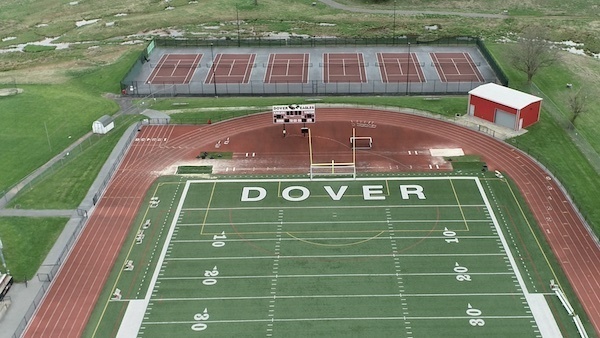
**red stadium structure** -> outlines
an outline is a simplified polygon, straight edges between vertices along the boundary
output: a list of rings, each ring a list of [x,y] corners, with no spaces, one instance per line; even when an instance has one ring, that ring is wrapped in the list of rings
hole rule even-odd
[[[492,83],[487,83],[469,91],[469,97],[468,114],[517,131],[527,127],[535,123],[539,120],[542,99],[538,97],[499,85]]]

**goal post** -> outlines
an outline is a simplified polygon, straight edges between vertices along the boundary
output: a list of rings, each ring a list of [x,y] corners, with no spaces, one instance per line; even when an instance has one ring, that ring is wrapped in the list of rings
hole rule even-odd
[[[372,137],[363,137],[354,136],[350,137],[350,143],[353,147],[353,149],[356,149],[367,150],[372,148]]]
[[[356,178],[356,161],[354,145],[352,147],[352,162],[335,162],[335,160],[331,160],[331,162],[326,162],[316,163],[313,159],[312,136],[310,128],[308,131],[309,152],[310,162],[310,169],[309,174],[311,180],[317,177],[327,177],[336,176]],[[354,128],[352,137],[354,137]]]
[[[356,178],[356,168],[355,163],[349,162],[346,163],[336,162],[332,160],[330,163],[312,163],[310,167],[310,179],[313,179],[317,177],[329,177],[333,176],[342,177],[349,177]]]

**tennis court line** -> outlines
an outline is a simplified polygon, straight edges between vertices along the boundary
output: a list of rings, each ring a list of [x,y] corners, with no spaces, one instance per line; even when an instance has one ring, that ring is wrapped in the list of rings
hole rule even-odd
[[[438,75],[438,76],[442,82],[448,82],[448,80],[445,73],[441,67],[442,66],[437,66],[433,68],[435,68]],[[435,64],[439,65],[440,63],[440,62],[435,53],[430,53],[430,56]]]
[[[480,82],[484,82],[484,80],[481,75],[479,71],[475,65],[473,60],[470,55],[470,53],[464,52],[463,51],[463,55],[466,60],[467,60],[472,71]]]
[[[406,75],[410,75],[410,69],[411,65],[414,65],[416,75],[421,83],[425,82],[421,76],[422,69],[421,71],[418,61],[418,57],[413,53],[409,53],[408,56],[407,71]],[[417,60],[413,59],[413,54]],[[407,82],[410,82],[409,78],[408,80],[407,78]]]

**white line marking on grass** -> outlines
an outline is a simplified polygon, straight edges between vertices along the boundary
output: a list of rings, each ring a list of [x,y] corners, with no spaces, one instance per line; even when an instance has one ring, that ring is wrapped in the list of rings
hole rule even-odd
[[[213,320],[203,321],[207,324],[216,323],[250,323],[279,322],[293,322],[316,321],[357,321],[380,320],[461,320],[470,319],[473,317],[465,316],[403,316],[401,317],[398,316],[394,317],[336,317],[326,318],[322,317],[312,318],[288,318],[262,319],[230,320]],[[490,319],[501,319],[505,320],[510,319],[528,319],[533,317],[531,316],[481,316],[477,318]],[[145,322],[144,325],[161,325],[184,324],[191,324],[196,323],[193,321],[170,321],[166,322]]]
[[[322,240],[333,241],[340,240],[349,241],[372,240],[404,239],[442,239],[446,237],[442,236],[397,236],[391,237],[386,237],[316,237],[304,238],[313,241]],[[269,242],[274,241],[277,239],[267,238],[245,239],[231,239],[227,238],[228,242],[240,242],[244,243],[253,242]],[[496,239],[499,237],[492,235],[486,235],[464,236],[460,239]],[[172,243],[213,243],[212,239],[207,240],[172,240]],[[282,238],[281,241],[297,241],[297,238]]]
[[[275,278],[272,278],[271,289],[272,298],[269,296],[269,305],[268,316],[271,320],[271,323],[268,324],[267,331],[267,336],[271,336],[272,327],[273,325],[275,306],[277,286],[277,283],[279,276],[278,272],[279,268],[280,250],[282,234],[283,220],[283,216],[284,212],[280,209],[278,213],[278,222],[276,236],[275,248],[274,253],[275,257],[273,261],[272,268],[272,273]]]
[[[385,277],[408,276],[454,276],[457,274],[453,272],[447,273],[403,273],[397,272],[395,273],[367,274],[306,274],[284,275],[279,274],[267,275],[254,275],[232,276],[219,276],[219,279],[225,280],[226,279],[250,279],[273,278],[273,282],[272,285],[276,285],[276,280],[279,278],[310,278],[333,277],[341,277],[345,278],[356,277]],[[205,279],[205,276],[177,276],[173,277],[160,277],[160,280],[190,280]],[[470,275],[490,276],[503,275],[512,275],[512,272],[489,272],[487,273],[470,273]]]
[[[374,224],[401,223],[430,223],[434,224],[439,223],[461,223],[470,222],[474,223],[476,222],[483,223],[488,221],[486,220],[467,220],[463,219],[457,220],[440,220],[436,219],[426,220],[397,220],[389,221],[381,220],[381,221],[369,219],[359,220],[353,219],[355,220],[333,221],[329,220],[325,221],[297,221],[287,222],[288,225],[307,225],[322,224],[326,225],[335,224],[363,224],[367,223]],[[179,225],[181,226],[197,226],[203,224],[206,226],[231,226],[231,222],[219,222],[217,223],[187,223]],[[277,222],[236,222],[235,226],[271,225],[277,225]],[[257,210],[255,207],[251,210]],[[415,232],[420,230],[411,230]],[[264,207],[259,209],[265,209]],[[318,230],[313,232],[319,232]]]
[[[369,206],[365,205],[361,206],[335,206],[336,209],[363,209],[402,208],[456,208],[460,206],[454,204],[438,204],[416,205],[399,205],[377,205]],[[232,210],[255,210],[259,208],[255,207],[225,207],[221,208],[215,207],[210,207],[210,211],[221,210],[229,211]],[[331,206],[305,206],[295,207],[287,206],[282,209],[331,209]],[[468,207],[479,208],[485,207],[485,204],[468,204],[466,205],[460,205],[464,208]],[[278,210],[283,208],[281,207],[276,207],[260,206],[260,210]],[[204,211],[209,208],[186,208],[185,211]]]
[[[287,259],[308,258],[363,258],[386,257],[393,257],[393,254],[367,254],[361,255],[357,254],[355,255],[298,255],[294,256],[280,255],[279,258]],[[183,261],[190,260],[188,261],[207,260],[237,260],[272,259],[276,256],[233,256],[229,257],[205,257],[167,258],[164,260],[175,261]],[[451,254],[396,254],[400,257],[470,257],[493,256],[505,256],[505,253],[453,253]]]
[[[385,298],[408,297],[421,297],[425,298],[430,297],[463,297],[484,296],[503,297],[501,296],[512,297],[522,295],[522,293],[475,293],[459,294],[454,293],[450,294],[372,294],[358,295],[352,294],[348,295],[344,294],[334,295],[289,295],[291,296],[280,295],[275,297],[279,299],[306,299],[349,298]],[[174,302],[199,301],[211,301],[234,300],[252,300],[271,299],[275,296],[234,296],[230,297],[201,297],[179,298],[161,298],[155,299],[164,302],[171,301]]]
[[[271,182],[325,182],[329,183],[333,181],[349,181],[353,182],[370,181],[420,181],[429,180],[433,181],[438,180],[448,180],[449,178],[444,176],[434,177],[389,177],[372,177],[350,178],[338,178],[334,179],[330,178],[299,178],[281,179],[277,178],[273,179],[224,179],[202,180],[187,180],[186,185],[198,183],[253,183],[262,182],[266,183]],[[461,180],[472,181],[475,179],[479,179],[475,176],[452,176],[452,180]]]

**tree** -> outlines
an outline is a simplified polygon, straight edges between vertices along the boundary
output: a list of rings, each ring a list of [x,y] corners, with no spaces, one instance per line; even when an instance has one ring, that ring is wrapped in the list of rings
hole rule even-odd
[[[513,66],[527,75],[527,84],[531,83],[534,76],[540,69],[551,65],[557,61],[559,57],[558,52],[559,52],[558,48],[554,48],[551,43],[544,39],[541,33],[543,30],[538,27],[529,27],[523,32],[522,36],[518,41],[517,45],[513,48],[511,57]]]
[[[585,112],[588,106],[588,97],[581,89],[576,92],[571,94],[568,98],[568,105],[570,109],[571,113],[570,122],[574,126],[576,120],[579,116]]]

